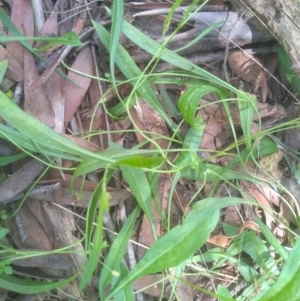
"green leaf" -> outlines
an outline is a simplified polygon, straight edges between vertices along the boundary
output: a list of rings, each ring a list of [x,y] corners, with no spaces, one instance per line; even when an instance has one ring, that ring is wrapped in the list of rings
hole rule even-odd
[[[118,160],[116,163],[116,165],[123,165],[134,168],[155,168],[162,164],[165,160],[164,158],[156,156],[149,157],[139,156],[131,156],[131,157]]]
[[[196,112],[198,108],[199,103],[202,97],[207,94],[213,92],[220,96],[220,98],[225,98],[225,93],[223,92],[219,89],[211,85],[207,85],[199,83],[199,84],[192,85],[179,99],[178,102],[178,107],[181,113],[183,118],[189,123],[191,127],[194,127],[195,117]]]
[[[299,280],[300,278],[300,239],[298,239],[291,252],[287,260],[284,264],[281,272],[278,279],[272,287],[267,290],[262,292],[251,301],[275,301],[273,300],[280,301],[296,301],[300,300]]]
[[[0,166],[5,166],[11,163],[19,160],[29,155],[25,154],[27,153],[20,153],[20,154],[9,156],[0,156]]]
[[[5,290],[22,294],[37,294],[51,291],[51,290],[60,288],[66,285],[72,281],[78,276],[77,274],[72,277],[65,280],[61,281],[50,282],[36,281],[21,279],[8,275],[4,274],[0,274],[0,287]]]
[[[98,158],[98,160],[101,160],[107,163],[109,162],[113,163],[115,160],[104,157],[99,154],[93,153],[77,145],[61,135],[57,133],[46,125],[39,121],[22,110],[11,100],[2,92],[0,90],[0,114],[10,125],[16,129],[26,137],[30,139],[34,143],[39,145],[41,149],[49,149],[54,150],[60,152],[67,152],[73,155],[84,157]],[[1,133],[1,127],[0,129],[0,135]]]
[[[215,208],[220,210],[229,206],[237,205],[242,204],[257,205],[257,203],[255,202],[251,202],[241,198],[233,197],[209,197],[211,198],[206,198],[193,204],[193,209],[200,210],[207,208]]]
[[[4,60],[0,62],[0,82],[1,84],[4,77],[8,67],[8,60]]]
[[[9,229],[0,227],[0,239],[2,239],[8,234],[10,230]]]
[[[293,69],[291,65],[291,61],[288,55],[282,46],[281,46],[278,52],[278,59],[279,63],[283,70],[288,80],[296,91],[297,91],[298,94],[300,94],[300,79]]]
[[[113,291],[106,300],[112,297],[116,293],[140,277],[150,274],[159,272],[178,265],[188,258],[198,249],[203,245],[218,222],[219,216],[219,210],[211,209],[204,209],[200,211],[194,210],[189,213],[182,225],[177,226],[171,230],[156,242],[154,244],[147,252],[137,265],[131,270],[125,278],[121,280]]]
[[[104,300],[106,286],[110,283],[113,277],[113,272],[117,272],[120,273],[119,268],[124,256],[128,242],[132,234],[133,227],[140,209],[137,206],[134,211],[130,215],[127,219],[121,230],[111,246],[101,271],[99,282],[99,288],[100,300]]]
[[[112,18],[111,16],[112,21],[109,50],[110,58],[110,70],[113,81],[114,83],[115,81],[114,67],[117,50],[117,49],[122,30],[123,17],[124,13],[124,5],[123,0],[119,0],[117,1],[113,1],[112,14]]]
[[[278,240],[273,234],[270,230],[259,218],[255,216],[255,221],[259,226],[260,229],[262,233],[266,239],[274,248],[278,254],[283,257],[284,260],[287,260],[289,252],[282,246]]]
[[[249,97],[245,100],[238,100],[237,102],[238,104],[241,123],[247,148],[249,149],[253,146],[251,146],[251,141],[252,133],[251,133],[253,118],[257,110],[256,107],[256,97],[249,94]]]
[[[107,246],[103,241],[103,219],[104,211],[108,211],[108,196],[107,192],[103,188],[103,184],[100,194],[100,198],[96,201],[100,202],[98,213],[97,221],[97,225],[94,232],[93,242],[93,246],[90,254],[89,259],[79,285],[79,289],[82,290],[89,282],[97,266],[101,250]],[[89,242],[91,235],[91,230],[87,235]],[[90,245],[86,248],[90,250]],[[97,195],[94,196],[97,197]],[[91,212],[90,208],[89,209]]]

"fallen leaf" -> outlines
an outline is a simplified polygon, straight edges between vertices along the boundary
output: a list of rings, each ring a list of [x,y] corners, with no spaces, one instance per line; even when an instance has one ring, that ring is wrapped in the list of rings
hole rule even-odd
[[[76,86],[69,81],[65,81],[65,118],[64,122],[66,126],[70,121],[79,107],[89,87],[91,82],[91,78],[79,74],[69,70],[68,77],[69,79],[79,86]],[[74,62],[71,67],[73,69],[81,73],[89,75],[93,75],[93,70],[94,70],[92,54],[91,47],[87,46],[80,51]]]
[[[260,63],[259,59],[255,58],[246,52],[235,51],[228,54],[228,63],[232,71],[240,78],[250,83],[251,83],[254,93],[256,93],[258,89],[260,89],[261,99],[262,102],[266,102],[268,92],[268,88],[265,74],[261,66],[256,62]]]

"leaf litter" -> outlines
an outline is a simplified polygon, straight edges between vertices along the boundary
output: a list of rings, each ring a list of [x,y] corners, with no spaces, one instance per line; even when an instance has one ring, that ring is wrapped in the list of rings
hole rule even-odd
[[[178,125],[178,132],[173,132],[166,120],[149,101],[140,88],[137,94],[130,84],[109,86],[109,54],[91,34],[85,45],[77,49],[70,46],[54,47],[41,54],[49,64],[44,71],[37,71],[38,60],[18,42],[9,42],[1,50],[1,60],[8,60],[9,66],[5,76],[15,83],[23,82],[24,88],[21,106],[26,112],[85,149],[96,152],[106,149],[111,141],[126,149],[140,148],[146,151],[158,150],[167,161],[162,166],[163,175],[148,173],[146,179],[150,194],[141,199],[151,202],[140,206],[150,211],[138,217],[132,236],[138,263],[131,271],[124,274],[117,286],[107,286],[105,296],[118,293],[119,287],[131,284],[141,301],[150,297],[180,300],[193,300],[200,297],[203,288],[216,294],[218,285],[222,285],[232,292],[248,277],[241,268],[242,263],[257,276],[262,271],[248,263],[222,259],[221,253],[225,252],[233,258],[242,254],[233,250],[234,243],[254,234],[259,242],[262,237],[258,226],[254,221],[256,217],[262,220],[281,244],[289,245],[289,234],[285,225],[297,225],[297,212],[299,178],[292,166],[298,164],[298,128],[294,126],[283,131],[282,122],[291,122],[299,117],[292,100],[277,99],[275,104],[271,92],[276,82],[269,80],[280,68],[274,59],[271,66],[264,62],[264,56],[258,49],[256,57],[231,45],[227,59],[230,82],[239,89],[256,95],[258,100],[250,127],[251,134],[259,138],[255,143],[256,150],[237,161],[237,149],[233,146],[243,139],[243,120],[238,106],[230,100],[225,107],[216,93],[206,93],[197,103],[196,118],[203,121],[203,132],[200,137],[189,136],[189,125],[183,121],[176,106],[179,97],[188,91],[191,84],[184,76],[157,75],[157,79],[151,80],[151,87],[166,110],[169,120]],[[10,231],[9,238],[3,238],[3,243],[22,252],[57,251],[27,258],[10,259],[14,274],[45,279],[65,279],[78,272],[78,277],[62,291],[55,291],[55,299],[63,300],[66,294],[82,300],[96,300],[101,264],[98,264],[93,281],[83,291],[77,290],[86,264],[85,248],[81,241],[88,225],[79,222],[88,216],[89,202],[103,176],[103,167],[97,168],[85,178],[71,179],[72,167],[77,167],[77,162],[43,157],[42,162],[66,168],[60,171],[35,160],[23,159],[12,164],[9,169],[2,167],[2,173],[8,177],[0,183],[2,210],[12,217],[4,223]],[[102,3],[70,2],[65,3],[45,1],[43,10],[47,19],[38,34],[48,36],[61,35],[72,30],[78,34],[88,31],[87,22],[106,18],[107,14]],[[175,164],[184,139],[190,139],[191,145],[197,145],[197,149],[184,150],[186,163],[193,169],[192,156],[196,156],[204,162],[234,171],[249,178],[229,181],[221,177],[211,181],[202,177],[192,181],[181,177],[180,172],[170,173]],[[161,43],[161,32],[170,7],[165,3],[128,3],[124,8],[131,18],[131,24]],[[110,225],[107,219],[105,226],[112,232],[119,232],[123,226],[119,217],[123,202],[128,215],[137,205],[125,172],[111,178],[106,188],[109,194],[109,214],[116,220]],[[225,204],[219,219],[212,213],[211,226],[199,212],[205,231],[198,244],[194,242],[201,231],[196,221],[190,221],[191,216],[196,219],[193,203],[215,196],[219,198],[238,197],[256,204]],[[212,32],[197,47],[189,47],[188,52],[180,51],[193,61],[202,48],[200,65],[223,78],[221,62],[214,62],[206,51],[224,50],[228,39],[212,43],[207,50],[208,42],[218,38],[218,33]],[[32,8],[28,0],[13,1],[12,7],[7,7],[12,22],[24,36],[34,36]],[[199,14],[185,25],[170,44],[171,49],[182,48],[182,36],[190,42],[200,30],[199,19],[205,15]],[[150,59],[149,55],[122,36],[120,41],[142,70]],[[270,140],[262,149],[259,134],[273,126],[282,128],[278,139]],[[222,1],[212,1],[204,18],[212,17],[225,8]],[[31,189],[59,183],[53,190],[32,194]],[[176,13],[168,34],[179,24],[183,14]],[[115,68],[117,83],[124,81],[124,76]],[[245,41],[240,41],[240,47],[253,43],[245,33]],[[202,295],[202,300],[215,300],[215,296]],[[101,252],[104,259],[109,251],[105,247]],[[113,245],[114,236],[106,236],[107,240]],[[17,148],[11,145],[11,153],[18,154]],[[148,12],[152,16],[143,16],[137,11]],[[239,18],[239,27],[244,28],[245,22]],[[238,34],[241,29],[237,27],[231,34]],[[264,32],[262,41],[270,41]],[[231,35],[232,41],[239,43],[239,39]],[[70,69],[60,65],[63,59]],[[59,248],[67,248],[69,252],[59,252]],[[214,269],[209,263],[215,263],[219,270]],[[184,263],[181,270],[174,266]],[[197,265],[192,263],[198,255]],[[9,201],[17,197],[19,202]],[[73,185],[73,194],[68,188]],[[242,289],[235,294],[244,294]],[[35,47],[43,46],[39,41]],[[136,256],[128,252],[127,257]],[[91,78],[98,75],[98,81]],[[268,150],[274,147],[277,151]]]

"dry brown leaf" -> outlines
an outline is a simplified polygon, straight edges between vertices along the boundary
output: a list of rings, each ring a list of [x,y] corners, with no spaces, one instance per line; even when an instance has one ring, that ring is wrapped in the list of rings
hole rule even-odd
[[[72,118],[79,107],[91,83],[91,79],[85,76],[79,74],[69,70],[68,78],[78,85],[77,87],[69,81],[65,81],[65,99],[66,97],[65,106],[65,125],[69,123]],[[92,54],[91,47],[87,46],[80,51],[77,57],[71,67],[73,69],[84,74],[93,75],[93,70],[94,70]]]
[[[23,68],[19,63],[13,56],[9,55],[6,49],[1,46],[0,47],[0,61],[8,60],[8,68],[4,76],[16,82],[22,82],[23,80]]]
[[[212,236],[207,239],[207,243],[212,244],[214,246],[220,247],[222,248],[226,248],[230,245],[231,241],[231,239],[226,236],[222,235],[214,235],[216,236]]]
[[[268,92],[268,88],[265,74],[262,68],[256,61],[260,63],[259,59],[253,57],[245,52],[236,51],[232,52],[228,55],[228,63],[232,71],[240,78],[250,83],[251,83],[254,93],[256,93],[260,88],[261,99],[262,103],[266,101]]]
[[[273,229],[275,224],[275,219],[273,215],[273,210],[272,204],[275,204],[279,206],[279,196],[277,192],[273,189],[270,187],[260,186],[256,184],[247,182],[245,181],[241,181],[241,185],[245,192],[258,202],[262,207],[264,210],[266,222],[266,225],[271,229]]]
[[[34,22],[31,20],[34,20],[30,0],[14,0],[13,3],[11,15],[11,20],[18,29],[21,34],[29,36],[34,36]],[[23,52],[24,48],[19,42],[8,42],[6,48],[8,53],[10,57],[14,57],[23,68],[23,62],[24,56]]]
[[[63,133],[64,131],[64,119],[65,101],[64,84],[65,80],[56,72],[53,72],[43,86],[45,92],[51,104],[51,105],[53,112],[53,118],[55,125],[53,129],[57,132],[59,133]],[[60,68],[57,70],[61,70]]]
[[[10,230],[10,234],[16,245],[20,249],[45,250],[52,251],[52,246],[44,229],[25,203],[14,217],[10,219],[6,222],[6,227]],[[16,205],[12,204],[14,212],[16,209]]]
[[[137,280],[133,283],[133,289],[137,291],[141,291],[146,294],[153,297],[160,297],[163,291],[163,296],[164,298],[168,298],[170,294],[170,287],[168,286],[169,282],[168,278],[164,277],[166,276],[162,274],[153,274],[155,275],[151,275],[145,276]]]
[[[47,95],[42,87],[40,87],[31,92],[28,91],[28,88],[37,77],[38,79],[38,75],[35,64],[32,54],[26,49],[24,49],[24,110],[29,114],[38,119],[50,127],[54,127],[55,125],[53,118],[53,112],[50,101]]]
[[[18,194],[28,187],[32,182],[45,168],[44,164],[37,160],[32,160],[25,165],[16,172],[10,177],[0,183],[0,202],[4,202],[10,199]]]
[[[130,111],[133,118],[137,126],[140,131],[147,131],[155,134],[150,137],[163,149],[167,149],[169,142],[169,140],[161,138],[157,140],[157,134],[165,137],[169,137],[169,133],[166,125],[164,121],[160,115],[144,100],[139,100]],[[136,135],[140,143],[146,140],[143,136],[136,132]],[[150,147],[154,147],[152,142]]]
[[[155,238],[152,231],[152,227],[155,229],[157,237],[160,237],[161,233],[161,222],[159,214],[154,201],[153,199],[152,204],[152,215],[154,224],[151,226],[150,222],[146,215],[144,214],[141,227],[140,228],[139,236],[138,241],[141,244],[149,248],[154,244],[155,240]],[[145,254],[147,252],[147,248],[146,248],[139,246],[138,249],[138,258],[141,259]]]

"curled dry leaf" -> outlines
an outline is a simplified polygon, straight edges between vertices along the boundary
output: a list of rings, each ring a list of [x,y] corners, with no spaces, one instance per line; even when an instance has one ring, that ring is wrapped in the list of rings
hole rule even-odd
[[[251,83],[254,93],[256,93],[260,88],[261,100],[263,102],[265,102],[268,94],[268,89],[266,77],[264,72],[260,65],[257,62],[261,63],[258,59],[245,52],[234,51],[236,52],[231,52],[228,56],[228,63],[232,71],[240,78],[250,83]]]
[[[209,237],[207,241],[207,243],[211,244],[211,245],[223,248],[227,248],[230,244],[231,243],[231,239],[228,237],[224,235],[214,235],[216,236]]]

